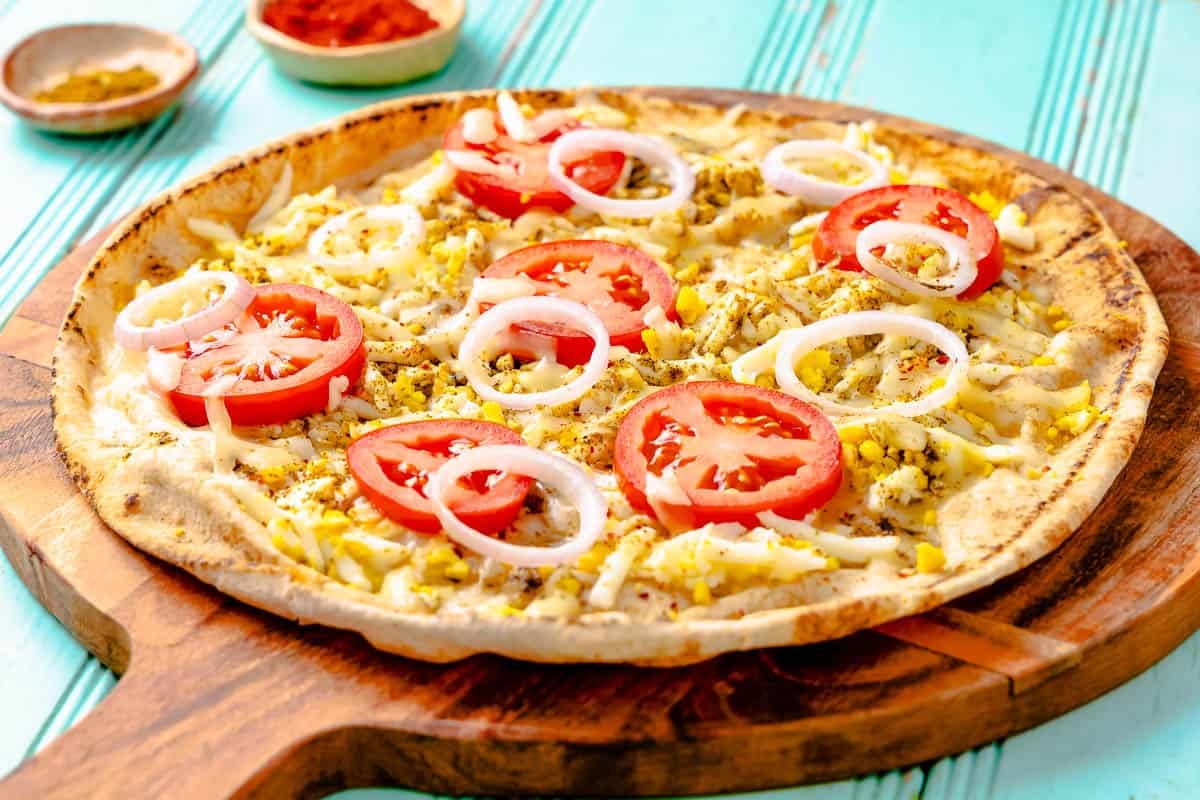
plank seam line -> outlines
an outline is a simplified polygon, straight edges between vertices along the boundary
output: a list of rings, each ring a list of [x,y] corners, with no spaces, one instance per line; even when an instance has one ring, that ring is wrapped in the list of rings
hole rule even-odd
[[[781,20],[791,0],[777,0],[765,35],[759,43],[754,56],[751,61],[741,83],[742,87],[755,88],[763,81],[757,74],[761,69],[765,69],[764,65],[776,60],[777,50],[781,48],[785,42],[788,26]]]
[[[1034,153],[1035,140],[1042,127],[1043,114],[1049,114],[1057,94],[1058,82],[1054,79],[1061,76],[1062,68],[1059,62],[1060,45],[1067,26],[1068,12],[1076,6],[1070,2],[1065,2],[1060,8],[1052,39],[1052,50],[1043,74],[1024,148],[1026,152]]]
[[[864,10],[852,21],[851,38],[843,50],[844,54],[841,67],[829,95],[832,100],[840,97],[848,84],[851,76],[861,63],[862,53],[862,46],[869,23],[875,7],[875,0],[867,0]]]
[[[1094,114],[1077,156],[1078,174],[1086,180],[1109,191],[1107,178],[1113,160],[1120,156],[1123,110],[1134,89],[1133,85],[1137,71],[1136,64],[1140,61],[1149,42],[1143,36],[1143,27],[1149,27],[1157,0],[1135,0],[1122,4],[1114,13],[1103,56],[1099,64],[1099,84]]]
[[[780,27],[781,33],[777,56],[773,59],[776,63],[766,69],[759,82],[748,87],[759,91],[786,92],[795,82],[808,60],[815,42],[821,20],[826,14],[827,0],[817,0],[820,8],[813,8],[811,3],[806,7],[796,7],[796,0],[787,0],[785,7],[786,23]]]
[[[111,674],[95,656],[89,653],[80,670],[81,674],[72,677],[72,689],[70,694],[74,695],[74,701],[57,707],[54,715],[48,718],[46,726],[40,731],[38,736],[30,746],[35,753],[61,735],[96,706],[101,699],[108,694],[107,678]]]
[[[497,82],[497,86],[512,87],[520,87],[526,83],[522,76],[531,71],[540,56],[542,41],[558,25],[561,18],[561,6],[553,3],[543,5],[539,1],[530,18],[527,32],[522,38],[521,47],[515,48],[509,63],[506,67],[507,75],[501,74]]]
[[[81,661],[54,705],[39,727],[37,732],[27,747],[22,757],[22,761],[27,760],[37,752],[43,739],[48,733],[53,722],[58,716],[63,708],[82,679],[88,663],[92,656],[85,650]]]
[[[1037,115],[1032,119],[1028,133],[1026,150],[1036,156],[1061,166],[1065,163],[1064,152],[1071,133],[1080,123],[1080,103],[1077,99],[1082,86],[1088,85],[1089,71],[1094,72],[1095,59],[1101,48],[1097,45],[1097,36],[1093,29],[1095,19],[1109,12],[1107,0],[1093,0],[1086,2],[1064,4],[1064,14],[1069,12],[1058,31],[1047,67],[1048,77]]]
[[[1003,756],[1003,746],[1007,739],[999,739],[988,746],[995,749],[995,754],[990,763],[983,797],[987,800],[991,798],[995,797],[996,787],[998,782],[1000,767],[1000,763]]]
[[[1089,92],[1085,91],[1082,97],[1083,103],[1079,128],[1074,138],[1069,158],[1066,162],[1066,171],[1074,174],[1079,151],[1088,127],[1092,102]],[[1108,37],[1113,15],[1112,3],[1105,3],[1105,12],[1099,37],[1102,46],[1097,50],[1088,70],[1093,73],[1097,71],[1104,60],[1104,56],[1110,45]],[[1096,86],[1092,85],[1093,91]]]
[[[1138,50],[1140,54],[1131,80],[1132,90],[1127,113],[1127,119],[1131,120],[1135,117],[1140,100],[1150,59],[1150,52],[1158,20],[1161,4],[1154,0],[1150,4],[1150,18]],[[1125,135],[1121,146],[1117,148],[1112,171],[1112,179],[1106,189],[1115,192],[1120,183],[1130,146],[1130,136]],[[1126,127],[1126,134],[1130,130]]]
[[[62,715],[58,721],[58,726],[47,728],[48,739],[37,743],[36,747],[38,751],[63,734],[90,713],[105,698],[115,685],[115,675],[94,655],[88,653],[88,659],[84,663],[84,670],[88,674],[79,679],[82,689],[79,693],[76,702],[62,706]]]
[[[489,84],[493,86],[497,85],[501,75],[513,57],[518,47],[528,32],[531,24],[540,9],[543,0],[533,0],[509,36],[504,48],[490,77]]]
[[[577,2],[568,6],[574,12],[560,18],[557,14],[554,23],[546,29],[547,38],[554,34],[549,47],[545,49],[540,58],[532,62],[538,69],[523,77],[522,83],[542,86],[549,82],[563,54],[574,39],[583,21],[594,7],[592,3]],[[542,52],[544,48],[538,47],[534,52]]]
[[[819,67],[824,45],[830,29],[839,14],[839,6],[835,3],[829,3],[822,7],[821,17],[814,35],[810,51],[803,64],[792,87],[792,94],[806,94],[810,89],[809,83],[814,73]]]

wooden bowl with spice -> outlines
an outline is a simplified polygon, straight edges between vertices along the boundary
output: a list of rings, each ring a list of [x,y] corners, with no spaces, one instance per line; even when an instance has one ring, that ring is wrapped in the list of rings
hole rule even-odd
[[[454,53],[465,12],[465,0],[249,0],[247,8],[247,28],[261,43],[278,68],[289,75],[308,82],[338,85],[383,85],[409,81],[440,70]]]
[[[122,24],[83,24],[47,28],[21,41],[5,57],[0,68],[0,102],[39,129],[72,134],[95,134],[124,129],[151,120],[174,104],[200,69],[196,49],[177,36],[138,26]]]

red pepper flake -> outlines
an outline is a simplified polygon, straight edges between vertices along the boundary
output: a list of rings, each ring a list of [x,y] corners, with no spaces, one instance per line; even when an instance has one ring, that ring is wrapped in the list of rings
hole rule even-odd
[[[949,359],[946,354],[939,354],[935,359],[937,363],[945,365],[944,364],[948,363]]]
[[[271,0],[264,9],[263,19],[266,24],[297,40],[320,47],[345,47],[387,42],[416,36],[438,27],[438,23],[422,8],[407,0]]]

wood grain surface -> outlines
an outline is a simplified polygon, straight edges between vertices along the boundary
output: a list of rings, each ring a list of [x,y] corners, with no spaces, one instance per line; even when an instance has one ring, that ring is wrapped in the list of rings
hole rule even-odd
[[[8,389],[0,403],[0,544],[29,589],[103,662],[124,675],[114,692],[88,717],[0,784],[1,797],[316,797],[340,788],[388,783],[450,793],[643,794],[716,792],[819,781],[922,762],[1028,728],[1088,701],[1152,665],[1200,624],[1200,403],[1200,256],[1152,220],[1047,165],[1003,150],[1032,170],[1097,202],[1157,292],[1175,339],[1138,450],[1095,515],[1055,554],[996,585],[929,615],[820,645],[729,655],[687,668],[659,670],[606,666],[542,666],[483,656],[450,665],[425,664],[377,653],[354,634],[295,625],[248,608],[133,550],[98,521],[56,458],[49,411],[47,358],[54,328],[86,251],[63,263],[0,336],[0,380]],[[869,112],[809,100],[727,91],[654,89],[679,98],[769,106],[831,119],[862,118]],[[978,140],[908,121],[891,122],[979,146]]]

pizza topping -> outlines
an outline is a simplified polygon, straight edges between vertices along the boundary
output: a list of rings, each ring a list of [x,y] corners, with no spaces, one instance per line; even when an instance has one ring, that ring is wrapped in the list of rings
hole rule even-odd
[[[960,295],[976,281],[978,271],[975,259],[966,240],[944,230],[928,225],[882,220],[866,227],[858,236],[856,242],[856,256],[859,263],[868,273],[915,294],[934,297],[952,297]]]
[[[260,232],[271,219],[286,206],[292,193],[294,171],[290,161],[286,161],[283,165],[279,176],[264,202],[247,223],[245,231],[249,234]]]
[[[775,379],[781,390],[814,404],[831,414],[893,413],[902,416],[913,417],[928,413],[948,403],[959,393],[966,381],[969,357],[966,347],[958,335],[940,324],[913,315],[884,311],[861,311],[824,319],[781,335],[775,359]],[[921,398],[909,401],[896,401],[881,407],[850,405],[818,395],[796,374],[796,364],[803,356],[829,342],[850,337],[870,336],[880,334],[925,340],[940,349],[949,362],[949,372],[940,377],[941,385]]]
[[[977,264],[976,280],[959,295],[960,299],[974,299],[999,280],[1004,267],[1004,254],[995,225],[987,213],[957,191],[937,187],[910,185],[893,185],[854,194],[831,209],[818,228],[812,243],[812,252],[818,263],[824,266],[855,271],[863,269],[857,257],[857,239],[863,229],[884,219],[932,226],[966,239]]]
[[[490,109],[478,108],[466,112],[462,119],[464,140],[469,144],[478,145],[484,145],[494,141],[498,134],[496,127],[495,114]]]
[[[1028,217],[1025,211],[1015,204],[1009,203],[1002,208],[996,218],[995,224],[1001,240],[1006,243],[1025,251],[1033,250],[1036,246],[1036,233],[1027,226]]]
[[[602,320],[612,344],[637,352],[646,349],[642,334],[647,327],[645,313],[654,308],[672,308],[674,290],[670,277],[654,259],[635,247],[595,240],[568,240],[535,245],[517,250],[490,265],[480,280],[521,278],[534,288],[536,294],[559,297],[585,305]],[[552,325],[531,321],[520,326],[520,331],[553,338],[559,363],[576,366],[587,362],[593,350],[593,340],[568,326]]]
[[[278,423],[324,410],[329,400],[329,383],[340,376],[357,385],[366,361],[362,323],[347,304],[315,288],[290,284],[270,284],[255,288],[254,299],[237,320],[188,342],[183,353],[185,359],[179,384],[168,397],[182,420],[190,425],[202,425],[208,421],[203,398],[216,386],[222,386],[232,422],[246,426]]]
[[[560,190],[581,206],[602,215],[629,218],[646,218],[668,213],[679,208],[690,199],[695,185],[695,176],[691,168],[675,150],[658,140],[642,135],[614,129],[581,129],[567,132],[557,139],[549,150],[549,177]],[[566,165],[587,155],[607,151],[616,151],[664,169],[672,188],[666,196],[650,199],[623,199],[606,197],[584,185],[573,175],[567,175]]]
[[[577,122],[560,114],[546,112],[532,121],[525,120],[538,137],[530,142],[518,141],[493,114],[491,119],[496,135],[490,139],[480,131],[482,116],[472,118],[472,138],[485,141],[470,142],[465,136],[465,121],[461,121],[444,136],[443,145],[446,160],[456,167],[455,185],[459,192],[473,202],[503,217],[516,219],[532,208],[545,208],[562,213],[571,207],[573,200],[557,188],[550,178],[547,161],[552,142],[564,132],[578,126]],[[620,152],[593,152],[566,165],[573,180],[594,192],[608,192],[620,178],[626,160]]]
[[[887,166],[867,154],[837,142],[822,140],[793,140],[776,146],[768,152],[761,164],[762,179],[783,193],[800,197],[805,202],[818,206],[832,206],[853,195],[869,189],[885,186],[890,184]],[[802,166],[792,166],[796,160],[802,161]]]
[[[693,606],[707,606],[714,601],[713,595],[732,584],[745,583],[748,579],[757,583],[765,579],[771,581],[794,581],[809,573],[830,569],[830,559],[809,541],[783,536],[768,528],[755,525],[750,528],[738,523],[707,524],[679,535],[659,544],[645,560],[645,567],[662,583],[688,589]]]
[[[783,534],[809,542],[818,547],[829,556],[848,563],[863,564],[875,559],[896,557],[901,538],[895,535],[855,536],[819,530],[806,520],[789,519],[767,510],[757,516],[762,524]]]
[[[114,332],[116,342],[125,348],[135,350],[164,349],[177,346],[223,326],[237,317],[254,300],[254,289],[242,278],[230,272],[216,271],[195,271],[177,279],[145,291],[126,306],[117,317]],[[209,293],[215,283],[223,290],[217,299],[209,301]]]
[[[478,152],[467,150],[452,150],[448,149],[443,152],[446,159],[455,169],[480,175],[493,177],[508,181],[516,181],[519,177],[518,164],[501,161],[495,161]]]
[[[476,447],[501,444],[521,445],[521,438],[507,427],[489,422],[463,419],[438,419],[402,423],[376,429],[356,439],[346,450],[349,469],[362,493],[383,516],[412,530],[432,534],[442,528],[430,497],[430,484],[433,478],[451,459]],[[506,473],[478,470],[468,479],[458,479],[444,488],[445,501],[460,521],[478,531],[495,534],[510,524],[519,514],[529,489],[529,480]]]
[[[185,360],[180,353],[163,351],[151,347],[147,352],[147,373],[149,385],[157,391],[165,393],[172,390],[178,386]]]
[[[614,452],[614,466],[620,487],[634,508],[649,513],[678,529],[710,522],[737,521],[752,525],[756,514],[769,509],[797,518],[828,502],[841,484],[841,447],[833,426],[817,409],[782,393],[754,386],[718,381],[700,381],[673,385],[643,398],[628,411],[618,430]],[[666,483],[670,491],[656,491],[651,475]],[[689,502],[681,504],[677,486]]]
[[[405,204],[375,205],[357,208],[334,217],[322,225],[309,237],[308,248],[309,255],[328,272],[335,275],[358,274],[396,265],[412,255],[425,237],[425,224],[420,212],[413,206]],[[399,234],[378,236],[378,242],[367,244],[369,237],[368,223],[375,223],[378,229],[399,229]]]
[[[525,297],[502,302],[482,314],[474,323],[460,345],[458,357],[460,366],[472,387],[483,400],[496,402],[507,408],[529,409],[541,406],[552,406],[573,401],[581,396],[601,378],[608,363],[610,344],[608,332],[602,320],[586,306],[573,301],[552,297]],[[592,354],[580,375],[566,384],[550,390],[530,393],[503,392],[493,387],[487,377],[483,356],[493,357],[498,338],[519,324],[532,321],[553,324],[584,332],[593,342]]]
[[[497,97],[497,106],[501,122],[507,132],[515,141],[526,144],[538,141],[540,137],[535,131],[529,120],[525,116],[517,102],[509,92],[501,91]]]
[[[1032,479],[1103,417],[1108,387],[1092,397],[1087,360],[1096,352],[1088,327],[1072,330],[1035,258],[1003,274],[1003,282],[971,302],[946,302],[966,279],[965,263],[982,261],[970,208],[929,195],[933,215],[908,218],[921,186],[864,205],[884,213],[859,228],[850,225],[848,257],[872,273],[816,268],[816,235],[846,209],[814,211],[800,196],[765,190],[760,156],[780,140],[778,131],[635,112],[592,122],[649,134],[678,152],[697,171],[693,198],[674,212],[638,221],[577,211],[545,214],[556,208],[534,199],[542,187],[565,212],[572,200],[550,180],[546,167],[553,138],[579,124],[580,106],[504,121],[495,106],[466,112],[450,149],[383,176],[353,195],[332,187],[293,197],[282,176],[260,216],[242,235],[218,221],[188,225],[217,256],[200,267],[267,279],[327,284],[364,325],[370,362],[315,382],[310,397],[313,417],[256,428],[236,408],[256,369],[230,366],[187,430],[162,393],[188,385],[187,365],[248,329],[240,318],[187,346],[105,354],[110,380],[95,388],[94,424],[106,441],[143,448],[166,463],[182,449],[210,446],[222,481],[286,556],[403,612],[570,618],[611,609],[633,620],[728,618],[815,586],[832,594],[870,590],[877,580],[913,578],[918,553],[942,549],[949,570],[972,555],[974,543],[961,544],[962,500],[994,472]],[[443,529],[426,491],[439,465],[479,444],[529,445],[579,463],[611,509],[602,541],[555,568],[502,563],[430,534]],[[947,347],[872,327],[797,348],[791,372],[815,397],[873,413],[839,413],[837,454],[826,454],[821,425],[793,412],[803,401],[774,393],[779,348],[809,322],[877,308],[937,322],[971,342],[970,380],[932,415],[896,416],[888,403],[929,401],[961,366]],[[577,528],[574,499],[492,462],[451,485],[451,495],[475,496],[487,513],[447,502],[458,521],[500,544],[529,546],[539,561]],[[482,338],[480,353],[458,347],[483,312],[522,297],[576,302],[599,318],[610,344],[600,353],[576,310],[565,323],[521,313]],[[612,187],[595,188],[595,170],[568,164],[567,173],[591,192],[654,199],[669,191],[666,169],[619,152],[595,154]],[[871,177],[869,162],[842,156],[785,158],[803,176],[856,191]],[[367,219],[364,203],[397,201],[420,208],[421,254],[394,271],[391,250],[404,244],[411,227],[397,221]],[[413,424],[487,426],[492,433],[475,441],[462,431],[409,443],[366,444],[377,426],[360,419],[384,416],[392,431]],[[846,145],[918,184],[929,163],[905,148],[898,163],[867,129],[846,125]],[[976,195],[1007,246],[1037,244],[1017,207]],[[625,433],[652,398],[669,398],[643,425],[643,483],[622,478],[629,469]],[[283,336],[256,372],[270,376],[291,349],[337,347],[328,334]],[[318,248],[329,259],[347,258],[346,281],[306,251],[313,232],[341,213],[351,222],[335,231]],[[730,377],[783,400],[765,402],[707,390],[695,405],[680,396]],[[466,374],[473,360],[501,397],[481,397]],[[511,402],[569,388],[571,400],[513,408]],[[890,226],[918,226],[915,243],[890,235],[857,252]],[[602,366],[591,386],[576,382],[594,361]],[[518,482],[523,490],[505,496],[496,487]],[[497,221],[489,202],[515,217]]]
[[[558,565],[572,562],[591,549],[602,532],[608,513],[607,503],[591,478],[577,465],[568,459],[524,445],[500,444],[480,446],[458,454],[439,468],[428,485],[427,493],[436,515],[447,535],[460,544],[484,556],[512,565],[529,567]],[[466,476],[494,469],[498,465],[504,465],[502,475],[531,478],[571,499],[578,517],[575,535],[561,544],[547,547],[516,545],[483,534],[460,518],[451,507],[450,492],[455,483]]]

